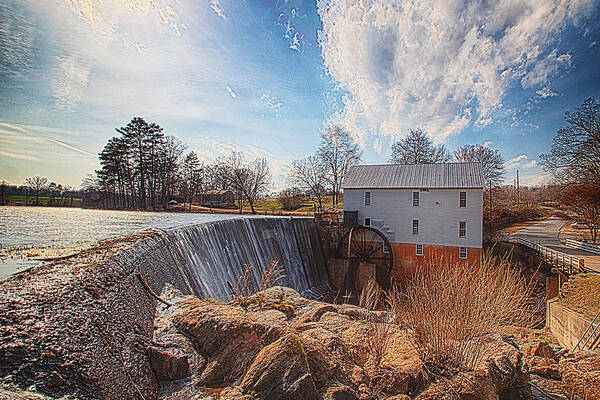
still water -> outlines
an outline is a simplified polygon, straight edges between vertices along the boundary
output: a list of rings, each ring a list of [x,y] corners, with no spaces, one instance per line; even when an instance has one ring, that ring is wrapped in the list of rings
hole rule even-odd
[[[0,206],[0,249],[2,253],[0,260],[0,276],[5,276],[30,266],[34,263],[38,263],[27,258],[27,251],[18,253],[12,250],[16,247],[56,248],[83,247],[88,243],[92,243],[102,239],[126,235],[152,228],[166,228],[240,217],[234,214],[171,213],[161,212],[145,212],[96,210],[73,208],[61,208]]]

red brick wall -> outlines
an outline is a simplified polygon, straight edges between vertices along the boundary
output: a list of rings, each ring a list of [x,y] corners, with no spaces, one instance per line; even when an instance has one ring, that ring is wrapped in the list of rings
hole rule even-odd
[[[480,248],[467,248],[467,259],[459,259],[459,247],[445,246],[423,245],[423,256],[416,256],[416,244],[409,244],[391,243],[394,257],[394,264],[392,272],[392,279],[401,280],[416,271],[418,267],[434,266],[440,262],[460,263],[477,264],[481,263],[482,251]]]

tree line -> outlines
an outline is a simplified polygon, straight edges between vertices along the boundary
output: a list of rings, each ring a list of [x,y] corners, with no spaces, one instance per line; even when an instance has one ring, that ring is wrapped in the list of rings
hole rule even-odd
[[[49,206],[73,206],[76,199],[80,199],[82,196],[81,192],[69,186],[54,182],[43,176],[35,176],[26,178],[23,185],[12,185],[5,181],[0,182],[0,204],[7,204],[11,197],[24,197],[27,204],[41,205],[40,197],[44,197],[44,203]]]
[[[269,187],[271,176],[268,164],[264,158],[258,158],[250,162],[243,153],[234,153],[227,157],[218,159],[213,163],[203,163],[194,151],[186,152],[188,146],[174,136],[165,135],[163,128],[153,122],[148,122],[140,117],[134,117],[127,125],[116,129],[117,135],[110,139],[99,154],[101,168],[85,178],[82,187],[88,193],[95,193],[103,208],[148,210],[167,209],[170,201],[177,199],[187,203],[190,209],[197,195],[208,190],[231,190],[237,198],[240,210],[244,201],[248,202],[254,214],[256,200],[265,194]]]

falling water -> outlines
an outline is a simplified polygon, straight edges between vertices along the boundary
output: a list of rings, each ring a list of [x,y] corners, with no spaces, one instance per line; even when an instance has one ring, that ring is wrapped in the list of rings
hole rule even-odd
[[[138,249],[135,259],[145,274],[149,275],[155,286],[161,287],[164,282],[172,282],[199,297],[209,297],[224,301],[232,298],[231,286],[235,287],[239,277],[244,275],[246,266],[250,266],[248,273],[247,288],[251,291],[259,291],[262,272],[268,269],[271,261],[276,261],[283,276],[275,284],[293,288],[305,296],[312,297],[321,297],[328,288],[328,279],[318,231],[314,220],[307,218],[241,218],[229,220],[224,220],[171,229],[162,231],[161,237]]]

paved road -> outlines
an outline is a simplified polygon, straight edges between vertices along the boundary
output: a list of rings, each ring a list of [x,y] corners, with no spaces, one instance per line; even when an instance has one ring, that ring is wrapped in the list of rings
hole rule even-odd
[[[559,237],[560,230],[567,222],[557,217],[553,216],[536,224],[521,229],[510,236],[526,239],[564,253],[585,259],[585,266],[600,273],[600,255],[596,255],[582,250],[567,247],[560,242]]]
[[[512,234],[511,236],[526,239],[539,244],[549,244],[560,245],[559,237],[560,229],[565,223],[565,221],[552,215],[551,217],[533,225],[524,228]]]

